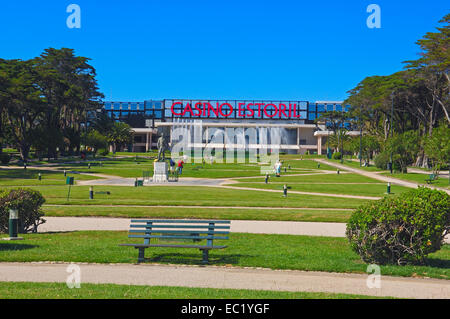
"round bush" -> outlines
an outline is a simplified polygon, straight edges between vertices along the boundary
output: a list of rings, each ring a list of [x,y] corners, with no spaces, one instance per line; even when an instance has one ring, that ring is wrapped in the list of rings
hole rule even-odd
[[[9,209],[17,209],[19,213],[19,233],[37,232],[38,225],[45,223],[45,220],[41,218],[44,214],[41,209],[41,207],[45,201],[44,197],[37,191],[30,189],[14,189],[10,190],[4,190],[0,192],[0,233],[8,233],[9,221]]]
[[[5,153],[1,152],[3,153],[0,153],[0,162],[4,165],[10,164],[9,163],[11,159],[11,156],[9,154]]]
[[[342,154],[339,152],[334,153],[332,155],[332,159],[336,160],[340,160],[342,158]]]
[[[406,264],[423,264],[427,255],[440,249],[446,234],[450,233],[450,196],[444,192],[421,187],[415,190],[393,197],[385,197],[384,199],[366,204],[357,209],[352,215],[347,225],[346,234],[352,249],[360,255],[363,261],[368,263],[405,265]]]

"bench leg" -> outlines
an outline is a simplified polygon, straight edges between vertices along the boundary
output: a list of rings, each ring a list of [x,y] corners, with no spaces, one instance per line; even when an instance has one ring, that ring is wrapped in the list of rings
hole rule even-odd
[[[138,258],[138,263],[144,262],[145,260],[144,253],[145,255],[145,248],[139,247],[138,246],[139,251]]]
[[[202,263],[204,264],[208,264],[209,262],[209,250],[204,249],[203,251],[202,249],[203,257]]]

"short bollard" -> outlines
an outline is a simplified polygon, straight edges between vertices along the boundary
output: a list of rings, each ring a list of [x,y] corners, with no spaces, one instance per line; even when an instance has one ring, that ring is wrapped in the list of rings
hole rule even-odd
[[[92,201],[94,198],[94,189],[91,185],[89,192],[89,197]]]
[[[287,192],[288,188],[286,184],[283,186],[283,191],[284,195],[282,196],[287,197]]]
[[[88,169],[91,169],[91,163],[88,164]]]
[[[387,194],[391,194],[391,184],[390,181],[387,185]]]
[[[266,174],[265,180],[265,184],[268,184],[269,178],[269,174]]]
[[[22,240],[25,238],[18,237],[19,217],[19,213],[17,209],[10,209],[9,212],[9,238],[4,238],[4,240]]]
[[[317,167],[320,168],[320,162]]]
[[[67,171],[65,169],[64,171],[64,177],[68,176],[67,175]]]
[[[40,172],[38,175],[38,180],[41,181],[42,180],[42,176]]]
[[[135,181],[135,185],[133,186],[137,187],[138,185],[138,180],[136,177]]]
[[[340,170],[338,168],[337,172],[338,176],[340,174]]]

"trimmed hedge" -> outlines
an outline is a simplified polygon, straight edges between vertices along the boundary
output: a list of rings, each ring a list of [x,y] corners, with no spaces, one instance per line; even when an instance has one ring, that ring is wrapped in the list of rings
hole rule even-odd
[[[444,192],[421,187],[415,190],[393,197],[386,197],[379,201],[367,203],[356,210],[352,215],[347,225],[346,234],[352,249],[360,255],[363,261],[367,263],[404,265],[409,264],[423,264],[427,255],[440,249],[446,234],[450,233],[450,196]]]
[[[44,197],[37,191],[30,189],[21,189],[4,190],[0,191],[0,233],[8,233],[9,221],[9,209],[18,209],[19,215],[19,233],[37,232],[38,225],[45,223],[45,220],[41,218],[44,214],[40,207],[45,203]]]

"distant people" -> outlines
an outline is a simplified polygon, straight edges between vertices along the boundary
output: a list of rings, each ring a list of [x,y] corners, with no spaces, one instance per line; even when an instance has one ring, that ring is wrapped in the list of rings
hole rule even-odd
[[[182,173],[184,161],[181,159],[178,161],[178,174],[181,175]]]
[[[170,162],[170,170],[172,174],[174,173],[175,165],[175,163],[171,157]]]

